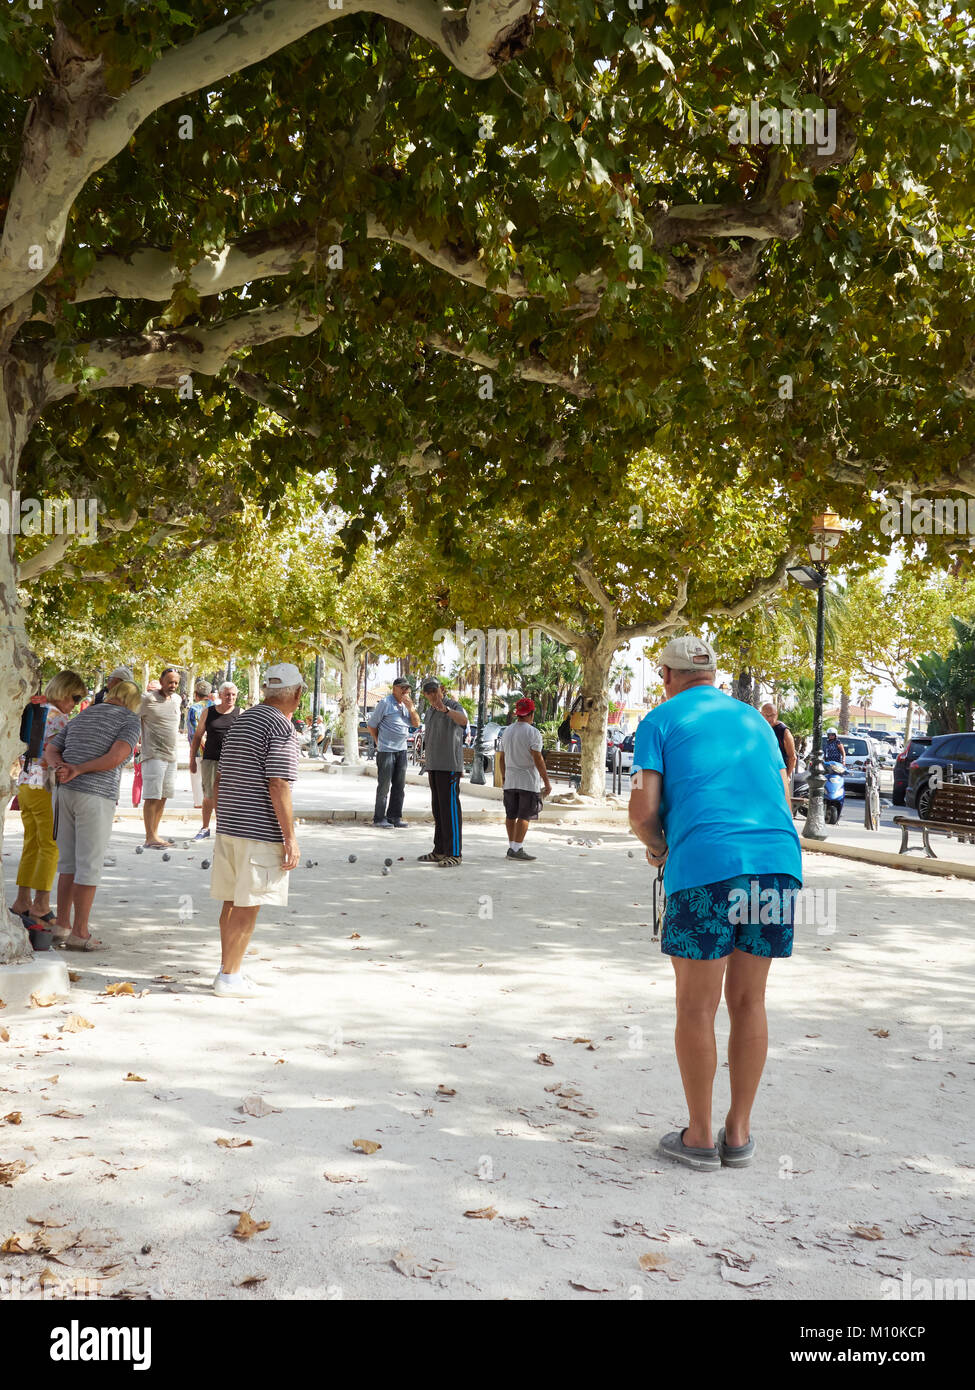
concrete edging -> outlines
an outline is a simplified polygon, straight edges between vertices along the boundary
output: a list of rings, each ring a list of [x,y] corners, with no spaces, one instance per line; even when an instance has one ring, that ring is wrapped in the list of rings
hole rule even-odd
[[[947,877],[959,877],[975,881],[975,865],[962,864],[956,861],[934,860],[925,858],[913,859],[899,853],[840,843],[833,844],[800,836],[801,847],[805,852],[820,853],[903,870]]]

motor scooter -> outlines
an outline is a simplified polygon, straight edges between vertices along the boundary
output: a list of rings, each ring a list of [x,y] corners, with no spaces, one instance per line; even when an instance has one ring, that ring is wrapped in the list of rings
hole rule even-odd
[[[842,763],[830,761],[824,764],[825,779],[824,794],[824,817],[827,824],[835,824],[840,820],[845,798],[845,786]],[[808,790],[809,772],[808,767],[795,771],[793,781],[793,816],[808,814],[809,788]]]

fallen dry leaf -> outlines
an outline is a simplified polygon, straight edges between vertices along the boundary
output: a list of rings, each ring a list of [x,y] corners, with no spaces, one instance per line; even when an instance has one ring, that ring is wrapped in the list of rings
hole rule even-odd
[[[229,1138],[219,1137],[214,1142],[219,1146],[228,1149],[236,1149],[244,1147],[253,1146],[253,1140],[233,1137]]]
[[[641,1269],[645,1272],[651,1272],[659,1270],[671,1262],[668,1256],[651,1252],[640,1256],[638,1262]]]
[[[453,1269],[452,1265],[446,1264],[435,1257],[431,1258],[427,1264],[421,1264],[418,1258],[410,1250],[403,1248],[391,1259],[391,1263],[403,1276],[430,1280],[436,1274]]]
[[[269,1105],[261,1096],[251,1096],[244,1099],[243,1103],[238,1108],[239,1112],[258,1118],[264,1117],[272,1113],[281,1113],[280,1108]]]
[[[572,1098],[580,1096],[582,1092],[564,1083],[554,1083],[544,1088],[546,1092],[555,1094],[565,1098]]]
[[[456,1090],[449,1088],[442,1084],[439,1084],[437,1088],[436,1095],[447,1097],[452,1097],[456,1095]]]
[[[68,1118],[83,1118],[83,1112],[73,1112],[63,1107],[54,1112],[42,1112],[45,1117]]]
[[[851,1225],[852,1234],[862,1239],[872,1241],[884,1239],[884,1233],[880,1227],[876,1225],[869,1226],[859,1225]]]
[[[32,1007],[43,1008],[50,1007],[58,1001],[58,996],[54,992],[42,994],[35,991],[31,993],[30,1000]]]
[[[867,1031],[879,1038],[885,1038],[890,1037],[889,1030],[878,1028],[872,1028]]]
[[[124,1081],[145,1082],[146,1078],[129,1071],[123,1079]]]
[[[241,1288],[251,1287],[265,1281],[268,1277],[264,1275],[251,1275],[238,1282],[235,1286]]]
[[[537,1063],[546,1066],[553,1066],[554,1063],[550,1055],[542,1051],[535,1059]]]
[[[256,1233],[268,1229],[271,1223],[269,1221],[257,1222],[246,1212],[240,1212],[237,1226],[231,1234],[236,1237],[243,1240],[251,1238]]]
[[[22,1123],[22,1112],[18,1111],[13,1111],[2,1117],[7,1124],[18,1125]]]
[[[464,1211],[464,1216],[468,1218],[492,1220],[496,1218],[498,1214],[495,1206],[488,1206],[483,1208]]]
[[[78,982],[82,977],[82,972],[69,969],[68,973],[70,982]]]
[[[361,1183],[369,1180],[357,1177],[341,1175],[333,1175],[327,1172],[323,1172],[323,1177],[328,1181],[335,1184],[350,1183]]]
[[[468,1048],[469,1044],[467,1043],[461,1043],[457,1044],[452,1044],[449,1046],[460,1049],[464,1049]]]
[[[92,1029],[95,1025],[81,1015],[73,1014],[61,1025],[60,1031],[63,1033],[75,1033],[88,1029]]]
[[[6,1042],[9,1041],[9,1032],[5,1027],[0,1027],[0,1041]]]
[[[130,982],[110,982],[102,993],[107,996],[134,995],[135,993],[134,985]]]
[[[610,1291],[608,1286],[596,1280],[591,1280],[584,1277],[569,1280],[571,1287],[585,1291],[598,1292],[606,1292]]]
[[[576,1037],[572,1040],[574,1044],[590,1044],[592,1040],[587,1037]]]
[[[0,1185],[4,1185],[9,1186],[19,1176],[27,1171],[28,1165],[24,1160],[18,1159],[4,1163],[0,1163]]]
[[[366,1139],[355,1139],[351,1142],[353,1148],[363,1153],[368,1154],[374,1153],[383,1147],[380,1143]]]
[[[66,1222],[58,1220],[50,1214],[39,1216],[32,1216],[28,1215],[26,1219],[29,1224],[36,1225],[48,1228],[59,1228],[65,1226]]]
[[[27,1254],[34,1253],[34,1233],[17,1233],[6,1238],[0,1245],[0,1253],[7,1254]]]
[[[352,939],[356,940],[361,939],[359,933],[355,932],[350,935],[348,939]]]
[[[59,1277],[53,1273],[53,1271],[46,1267],[38,1277],[38,1281],[42,1288],[54,1285],[59,1285],[61,1281]]]

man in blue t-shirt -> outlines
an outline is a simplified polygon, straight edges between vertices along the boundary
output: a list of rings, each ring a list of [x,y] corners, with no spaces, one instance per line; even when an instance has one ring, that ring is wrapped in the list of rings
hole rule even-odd
[[[367,719],[367,727],[376,747],[377,761],[377,788],[373,824],[380,828],[404,828],[409,824],[402,818],[407,762],[407,740],[410,730],[420,727],[420,716],[412,701],[410,684],[405,678],[397,678],[393,683],[391,693],[380,700]]]
[[[758,711],[714,688],[716,657],[709,644],[691,636],[670,640],[659,659],[666,700],[642,719],[635,737],[629,819],[654,868],[663,865],[667,902],[661,940],[662,951],[672,957],[676,979],[677,1011],[676,1050],[689,1111],[688,1127],[663,1137],[661,1152],[693,1168],[745,1167],[754,1157],[749,1118],[767,1054],[765,987],[771,959],[792,954],[792,902],[801,885],[801,851],[792,816],[787,777],[775,735]],[[723,987],[730,1017],[729,1064],[732,1102],[716,1146],[712,1139],[711,1106],[716,1054],[713,1022]]]

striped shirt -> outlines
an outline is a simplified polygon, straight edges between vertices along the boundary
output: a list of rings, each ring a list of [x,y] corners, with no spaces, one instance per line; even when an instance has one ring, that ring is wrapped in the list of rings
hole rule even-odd
[[[109,752],[116,741],[125,741],[133,750],[141,738],[141,723],[138,715],[123,706],[104,702],[97,705],[93,704],[70,720],[65,727],[49,741],[59,750],[65,763],[74,765],[101,758]],[[68,784],[79,792],[101,796],[114,802],[118,799],[121,771],[121,766],[112,769],[81,774]]]
[[[233,722],[225,735],[219,762],[219,782],[217,802],[217,833],[234,837],[283,843],[284,839],[268,789],[268,778],[275,777],[294,782],[298,771],[298,747],[292,723],[273,705],[263,703],[241,713]]]

